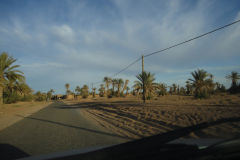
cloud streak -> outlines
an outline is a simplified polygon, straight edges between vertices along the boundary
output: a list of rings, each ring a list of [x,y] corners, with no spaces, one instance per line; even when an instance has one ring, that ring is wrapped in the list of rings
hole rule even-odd
[[[239,1],[231,1],[227,6],[225,1],[197,1],[191,2],[183,0],[177,1],[137,1],[127,1],[123,0],[107,1],[51,1],[48,5],[46,2],[30,1],[23,0],[16,5],[5,3],[6,9],[0,7],[3,13],[0,17],[0,51],[7,51],[13,56],[17,58],[20,63],[29,83],[34,90],[41,90],[45,91],[51,88],[55,89],[58,93],[64,93],[64,83],[71,83],[72,87],[101,80],[105,76],[112,75],[120,70],[143,54],[150,53],[157,50],[165,48],[174,44],[193,37],[240,18]],[[240,47],[238,43],[240,40],[240,25],[235,25],[206,37],[172,49],[168,51],[149,57],[145,59],[145,66],[146,70],[156,73],[157,81],[164,81],[173,82],[177,79],[183,86],[185,80],[190,77],[190,72],[198,68],[202,68],[210,71],[216,74],[216,79],[227,85],[222,77],[232,70],[240,71],[239,64],[240,57],[239,53]],[[140,64],[136,64],[118,76],[130,79],[132,82],[135,80],[134,76],[140,72]]]

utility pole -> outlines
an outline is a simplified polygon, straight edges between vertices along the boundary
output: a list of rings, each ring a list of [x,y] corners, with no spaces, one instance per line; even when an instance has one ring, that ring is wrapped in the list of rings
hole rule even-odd
[[[93,96],[93,83],[91,83],[92,87],[92,98]]]
[[[143,90],[143,101],[145,104],[145,98],[146,98],[145,94],[146,94],[145,88],[145,84],[144,79],[145,78],[144,75],[144,55],[142,55],[142,76]]]

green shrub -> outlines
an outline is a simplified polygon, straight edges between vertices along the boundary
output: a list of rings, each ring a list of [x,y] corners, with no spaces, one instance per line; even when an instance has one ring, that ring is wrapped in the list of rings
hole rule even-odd
[[[87,85],[84,85],[81,89],[81,94],[82,98],[87,98],[89,95],[89,89]]]
[[[35,98],[35,101],[42,101],[46,100],[46,98],[42,96],[39,96]]]
[[[202,89],[204,90],[199,90],[195,91],[195,96],[194,94],[195,98],[201,98],[199,99],[208,98],[210,97],[210,94],[208,90],[206,89]]]
[[[83,93],[82,98],[86,99],[88,96],[88,94],[84,94]]]
[[[47,94],[45,93],[41,93],[39,90],[35,95],[35,101],[43,101],[47,100]]]
[[[20,96],[15,92],[11,93],[7,92],[4,92],[3,97],[3,102],[6,104],[15,103],[21,100],[21,96]]]
[[[125,97],[126,95],[125,94],[121,92],[120,95],[120,97]]]
[[[100,97],[104,97],[104,94],[100,93],[99,95]]]
[[[25,95],[22,99],[21,97],[21,101],[32,101],[33,99],[33,95]]]
[[[147,94],[146,100],[151,100],[153,97],[153,95],[149,94],[148,96]]]

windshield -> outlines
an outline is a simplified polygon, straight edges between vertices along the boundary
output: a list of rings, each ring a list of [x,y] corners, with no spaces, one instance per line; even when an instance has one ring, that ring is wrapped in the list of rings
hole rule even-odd
[[[186,127],[219,121],[223,123],[192,132],[180,138],[188,140],[180,143],[195,140],[202,142],[206,140],[222,140],[235,137],[240,135],[240,122],[233,122],[230,118],[240,118],[240,53],[240,10],[238,1],[204,1],[200,0],[192,2],[183,0],[179,1],[109,1],[105,0],[93,1],[52,0],[48,1],[26,0],[17,1],[13,0],[3,1],[0,4],[0,147],[6,148],[6,144],[22,151],[28,156],[82,149],[93,149],[127,142],[142,138],[165,133]]]

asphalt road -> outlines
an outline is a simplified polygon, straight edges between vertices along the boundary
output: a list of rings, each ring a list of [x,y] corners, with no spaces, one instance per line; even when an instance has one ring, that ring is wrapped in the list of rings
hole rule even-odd
[[[0,144],[9,144],[14,146],[30,155],[37,155],[56,152],[87,148],[110,145],[125,142],[129,140],[123,137],[119,137],[119,136],[106,130],[100,128],[82,116],[81,115],[81,109],[67,109],[67,105],[61,102],[58,102],[51,105],[28,117],[26,117],[22,120],[5,129],[0,132]]]

